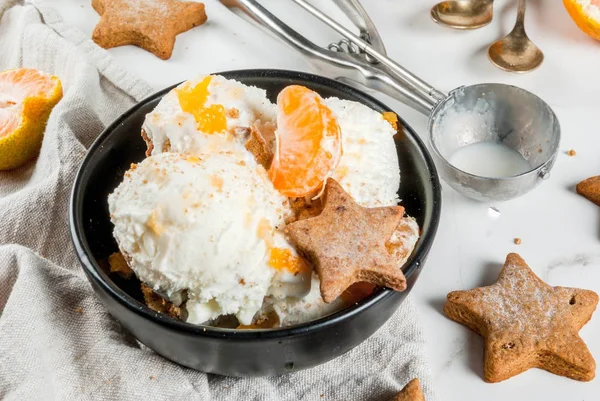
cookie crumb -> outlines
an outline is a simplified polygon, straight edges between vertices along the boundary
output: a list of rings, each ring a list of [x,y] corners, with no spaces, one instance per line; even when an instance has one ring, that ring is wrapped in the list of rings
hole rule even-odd
[[[176,319],[181,319],[181,308],[166,300],[156,293],[154,292],[152,288],[141,282],[141,289],[144,299],[145,304],[151,309],[157,312],[161,313],[165,313],[172,317]]]
[[[75,310],[76,313],[81,313],[83,312],[83,308],[81,307],[77,307]]]
[[[151,377],[150,375],[150,380],[156,380],[156,376],[152,375]]]
[[[248,133],[248,138],[245,144],[246,149],[254,156],[255,160],[267,170],[268,170],[272,162],[274,155],[273,151],[270,145],[269,135],[258,130],[257,127],[253,126]]]
[[[570,156],[574,156],[576,155],[576,151],[572,149],[568,151],[568,155]]]
[[[105,382],[108,386],[110,384],[110,380],[108,379],[106,379]]]
[[[117,274],[125,279],[129,279],[133,275],[133,271],[129,266],[125,257],[121,252],[115,252],[109,256],[108,260],[110,272]]]
[[[514,238],[514,244],[516,245],[520,245],[522,242],[521,238]]]
[[[239,118],[239,110],[236,108],[232,108],[228,110],[227,114],[229,118],[235,119]]]
[[[537,149],[538,153],[542,153],[543,151],[543,150],[541,147]]]

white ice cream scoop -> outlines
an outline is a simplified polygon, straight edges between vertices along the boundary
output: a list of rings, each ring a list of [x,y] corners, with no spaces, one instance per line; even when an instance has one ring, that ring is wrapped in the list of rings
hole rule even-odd
[[[114,226],[114,235],[122,252],[129,258],[131,267],[141,280],[174,302],[180,301],[182,293],[186,293],[187,322],[199,324],[222,315],[234,314],[242,324],[250,324],[256,311],[260,309],[278,271],[287,269],[285,263],[297,255],[278,230],[289,213],[288,199],[274,189],[264,169],[256,163],[250,154],[220,153],[196,156],[162,153],[148,158],[127,172],[124,180],[109,197],[109,208]],[[272,266],[274,248],[287,257],[277,259],[277,266]],[[294,291],[303,292],[296,286],[291,286]]]

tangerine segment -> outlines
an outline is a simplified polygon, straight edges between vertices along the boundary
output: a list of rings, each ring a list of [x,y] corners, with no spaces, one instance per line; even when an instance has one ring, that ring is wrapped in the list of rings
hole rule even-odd
[[[271,267],[277,270],[286,270],[291,273],[295,275],[306,270],[310,269],[310,267],[305,260],[297,256],[293,255],[289,249],[277,248],[271,248],[268,262]]]
[[[600,0],[563,0],[564,6],[573,20],[581,30],[589,36],[597,40],[600,40]]]
[[[176,90],[180,106],[184,112],[192,114],[197,124],[198,130],[208,134],[212,134],[222,132],[227,129],[226,111],[222,105],[214,104],[207,107],[205,105],[210,93],[208,88],[212,80],[212,76],[208,75],[193,87],[188,84],[183,87]]]
[[[4,170],[18,167],[35,156],[41,146],[46,123],[52,109],[62,97],[62,85],[58,78],[34,69],[19,68],[0,73],[0,170]]]
[[[342,154],[341,139],[341,131],[336,118],[331,110],[317,93],[303,86],[293,85],[282,90],[277,99],[277,124],[276,139],[277,143],[275,155],[269,171],[269,176],[275,188],[288,197],[300,197],[308,195],[319,188],[337,165]]]

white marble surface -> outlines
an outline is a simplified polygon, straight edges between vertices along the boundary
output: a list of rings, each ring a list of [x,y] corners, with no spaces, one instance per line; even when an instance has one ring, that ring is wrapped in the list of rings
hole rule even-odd
[[[553,285],[581,287],[600,292],[600,209],[574,193],[574,185],[580,180],[600,173],[600,129],[598,117],[600,110],[600,44],[588,38],[575,27],[559,0],[530,0],[526,22],[529,35],[545,52],[546,59],[540,69],[529,74],[515,75],[500,71],[490,64],[485,53],[487,46],[508,31],[514,22],[517,1],[497,0],[495,19],[489,27],[469,32],[452,31],[436,25],[429,19],[428,11],[436,0],[362,0],[365,6],[377,24],[392,57],[440,89],[449,90],[459,85],[486,82],[501,82],[520,86],[539,95],[551,105],[559,117],[563,134],[560,154],[550,179],[528,195],[506,203],[481,204],[467,200],[444,185],[442,218],[437,238],[426,267],[413,292],[421,312],[429,347],[429,357],[440,398],[449,401],[509,400],[588,401],[600,399],[600,378],[588,383],[581,383],[534,369],[499,384],[487,384],[482,379],[482,340],[461,326],[444,318],[440,309],[448,291],[493,283],[507,253],[518,251],[544,280]],[[242,68],[273,67],[312,71],[311,66],[296,53],[233,15],[216,0],[205,0],[210,23],[179,36],[172,59],[164,61],[131,46],[109,50],[122,64],[158,89],[200,73]],[[288,0],[264,0],[284,19],[324,45],[337,36],[303,14]],[[64,19],[90,35],[98,18],[88,0],[53,0]],[[422,136],[426,134],[426,118],[398,102],[380,96]],[[594,356],[600,360],[600,312],[580,332]],[[495,217],[488,212],[491,205],[500,209],[500,215]],[[515,237],[523,238],[520,247],[512,244]],[[574,158],[565,154],[570,148],[578,152]]]

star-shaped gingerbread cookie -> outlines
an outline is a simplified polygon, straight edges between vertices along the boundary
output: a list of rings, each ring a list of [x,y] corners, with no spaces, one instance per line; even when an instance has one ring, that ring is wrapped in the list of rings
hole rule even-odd
[[[204,4],[195,2],[175,0],[92,0],[92,6],[102,17],[93,32],[92,38],[100,47],[109,48],[125,45],[134,45],[151,52],[161,59],[170,59],[177,35],[205,22],[207,18],[205,12]]]
[[[301,252],[314,263],[321,282],[321,292],[324,302],[331,302],[352,284],[358,282],[366,282],[400,291],[406,289],[406,279],[396,260],[386,249],[386,245],[403,216],[404,208],[400,206],[372,208],[365,208],[357,204],[336,181],[329,179],[326,185],[323,211],[318,216],[294,222],[285,227],[285,233]]]
[[[421,390],[419,379],[415,378],[408,383],[391,401],[425,401],[424,395],[422,389]]]
[[[596,364],[586,345],[578,334],[583,325],[589,321],[598,303],[598,295],[592,291],[574,288],[552,287],[538,278],[518,254],[510,253],[507,258],[496,284],[467,291],[456,291],[449,293],[443,312],[450,318],[463,324],[484,337],[485,342],[484,357],[484,379],[488,382],[500,382],[534,367],[544,369],[555,374],[583,381],[588,381],[594,378]]]
[[[596,204],[596,205],[600,206],[600,176],[596,176],[587,179],[579,183],[576,188],[577,193]]]

